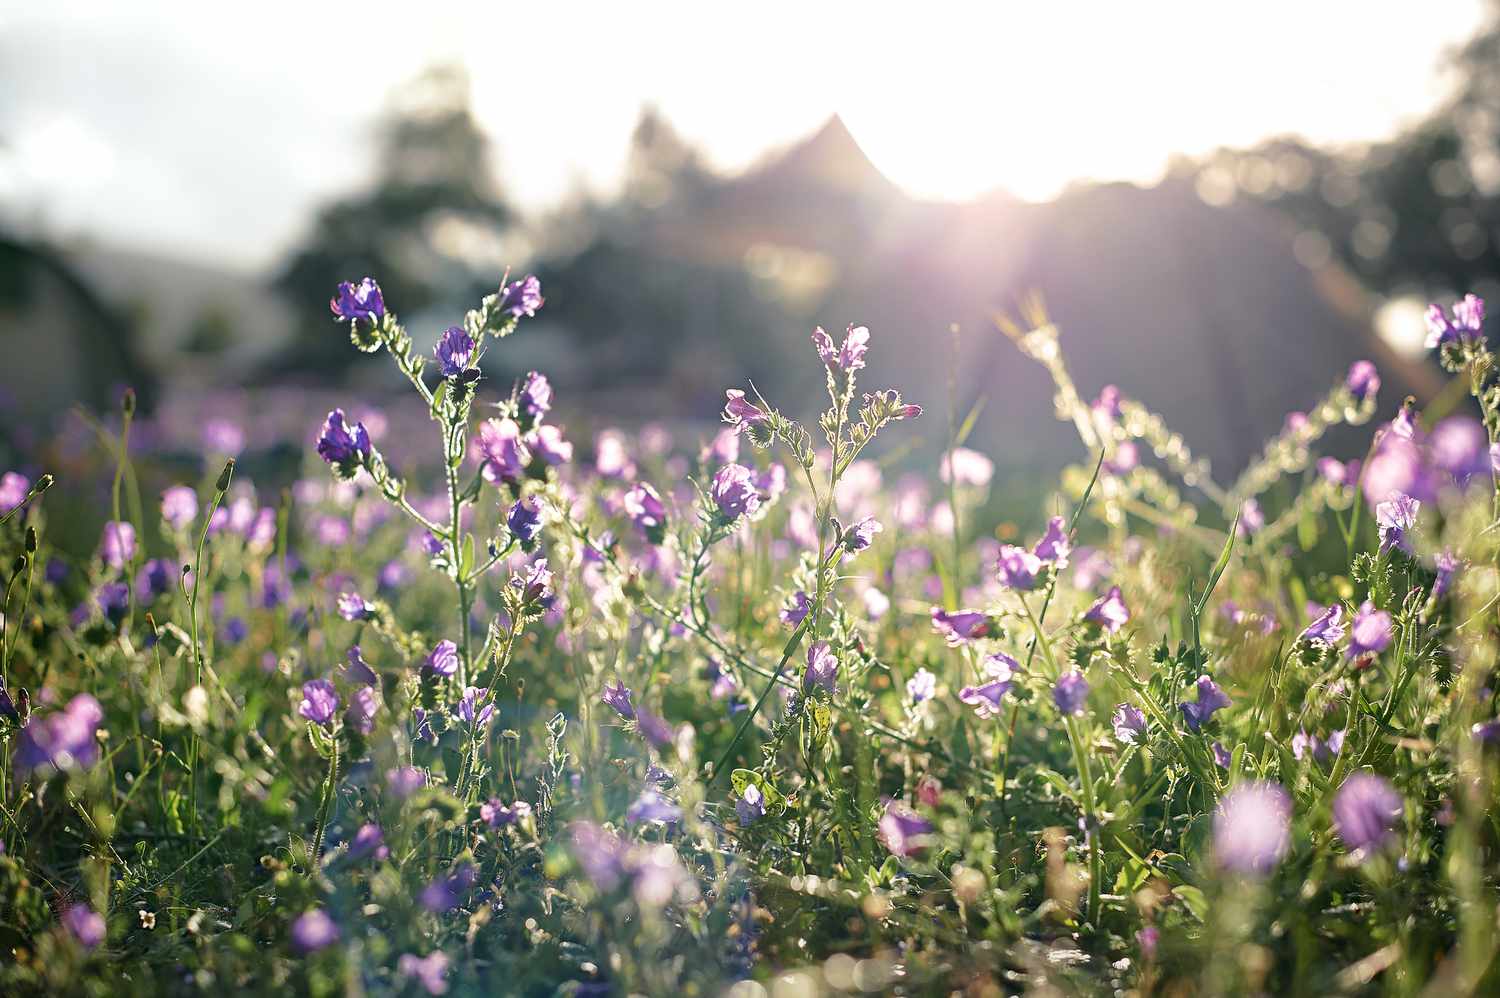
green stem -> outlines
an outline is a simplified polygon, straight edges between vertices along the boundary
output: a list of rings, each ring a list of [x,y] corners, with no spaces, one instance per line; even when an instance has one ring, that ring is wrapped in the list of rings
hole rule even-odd
[[[321,856],[326,829],[337,785],[339,753],[337,734],[333,734],[330,739],[331,751],[327,776],[319,809],[315,831],[310,850],[310,864],[313,870],[317,869]]]

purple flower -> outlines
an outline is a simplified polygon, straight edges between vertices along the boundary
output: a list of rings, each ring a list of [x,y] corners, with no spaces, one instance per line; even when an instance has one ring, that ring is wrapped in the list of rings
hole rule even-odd
[[[1435,556],[1434,563],[1436,575],[1432,589],[1432,598],[1439,601],[1449,591],[1453,579],[1462,564],[1457,555],[1450,551],[1443,551]]]
[[[136,538],[133,526],[128,522],[111,521],[105,524],[101,538],[100,553],[105,564],[112,569],[120,569],[133,559],[136,551]]]
[[[632,702],[633,692],[622,683],[617,681],[614,686],[606,685],[601,701],[616,711],[623,719],[628,721],[636,719],[636,712]]]
[[[1035,547],[1034,554],[1040,561],[1052,563],[1059,570],[1066,568],[1072,547],[1067,535],[1064,518],[1055,515],[1049,521],[1046,531]]]
[[[107,619],[117,624],[122,620],[129,607],[129,586],[122,582],[104,583],[99,587],[94,596],[96,604]]]
[[[375,614],[375,608],[356,592],[341,592],[337,599],[338,614],[344,619],[350,622],[371,619]]]
[[[503,482],[513,484],[520,483],[530,458],[522,438],[520,427],[512,418],[485,420],[480,426],[475,445],[481,461],[481,473],[486,482],[497,485]]]
[[[1331,646],[1341,640],[1345,633],[1345,627],[1342,620],[1344,608],[1341,604],[1336,603],[1325,608],[1318,607],[1313,603],[1314,618],[1299,636],[1303,640]]]
[[[1472,477],[1485,476],[1488,480],[1492,475],[1488,434],[1482,425],[1472,417],[1461,415],[1444,419],[1434,427],[1428,442],[1429,451],[1433,464],[1450,474],[1460,486],[1466,485]]]
[[[754,513],[760,506],[760,496],[755,487],[752,473],[744,466],[737,464],[727,464],[714,475],[710,488],[710,495],[723,518],[731,523],[743,515]]]
[[[623,496],[622,505],[627,516],[649,541],[654,544],[660,544],[665,537],[666,511],[657,491],[648,483],[638,482]]]
[[[307,681],[302,688],[302,699],[298,708],[299,715],[316,724],[327,727],[333,719],[339,705],[339,697],[332,683],[322,679]]]
[[[1123,600],[1119,586],[1113,586],[1105,595],[1091,605],[1084,615],[1084,621],[1098,626],[1110,634],[1116,634],[1130,619],[1130,611]]]
[[[474,866],[468,863],[461,863],[448,874],[437,877],[426,886],[419,895],[419,902],[428,910],[435,913],[446,912],[456,907],[474,884],[477,878],[477,872]]]
[[[797,590],[790,599],[787,605],[779,611],[779,618],[785,626],[795,627],[801,624],[811,610],[811,602],[806,592],[802,590]]]
[[[449,988],[445,978],[449,964],[448,957],[440,950],[436,950],[421,958],[411,954],[402,954],[398,961],[397,970],[401,977],[414,979],[431,995],[437,996],[445,994]]]
[[[1450,318],[1438,304],[1429,305],[1425,317],[1428,331],[1425,346],[1430,349],[1453,343],[1476,340],[1481,337],[1486,305],[1482,299],[1472,294],[1467,294],[1463,299],[1453,305]]]
[[[1365,465],[1362,474],[1362,482],[1366,500],[1374,505],[1399,493],[1420,499],[1430,499],[1435,496],[1437,483],[1420,447],[1411,438],[1389,429],[1379,437],[1374,452]]]
[[[299,952],[306,954],[322,949],[337,941],[340,934],[337,926],[323,910],[315,908],[304,913],[294,920],[290,928],[290,933],[293,945]]]
[[[1352,487],[1358,483],[1359,477],[1360,462],[1356,460],[1345,463],[1331,457],[1323,457],[1318,460],[1317,469],[1320,476],[1327,482],[1332,485],[1344,487]]]
[[[1038,556],[1014,545],[1005,545],[1000,548],[998,571],[999,580],[1005,587],[1019,591],[1030,591],[1036,587],[1038,575],[1042,572],[1042,561]]]
[[[30,484],[25,477],[14,471],[7,471],[0,479],[0,513],[8,513],[25,501],[30,489]]]
[[[949,647],[959,647],[973,640],[991,635],[991,623],[988,615],[980,611],[963,609],[950,613],[938,607],[933,607],[931,611],[931,622],[934,631],[943,636]]]
[[[444,638],[436,644],[425,661],[424,671],[432,675],[451,677],[457,673],[460,663],[458,648],[455,642]]]
[[[977,451],[962,447],[955,447],[940,460],[939,477],[945,483],[951,480],[957,485],[981,488],[989,484],[993,474],[994,466],[990,459]]]
[[[172,589],[176,577],[174,564],[165,559],[159,558],[147,561],[138,572],[136,582],[137,595],[142,603],[148,603],[157,597],[169,593]]]
[[[1053,700],[1060,712],[1065,715],[1080,716],[1084,713],[1090,688],[1085,675],[1076,668],[1063,674],[1056,682],[1053,689]]]
[[[1231,754],[1220,741],[1214,741],[1211,745],[1211,751],[1216,764],[1225,770],[1229,770],[1232,760]]]
[[[835,692],[835,685],[838,667],[838,660],[827,641],[817,641],[808,648],[807,665],[803,683],[804,693],[811,693],[820,688],[831,695]]]
[[[669,801],[654,787],[646,787],[626,811],[626,820],[631,823],[646,823],[669,824],[681,820],[681,809]]]
[[[470,368],[475,360],[475,342],[472,336],[462,328],[457,326],[450,326],[443,334],[434,350],[441,374],[445,378],[457,377]]]
[[[511,587],[520,591],[523,603],[529,604],[544,603],[552,597],[552,589],[553,575],[548,566],[548,559],[539,558],[528,566],[524,574],[514,574],[511,579]]]
[[[542,508],[540,500],[533,494],[517,500],[510,509],[507,518],[507,525],[512,533],[529,551],[540,531],[542,524]]]
[[[935,693],[936,683],[936,675],[924,668],[919,668],[906,683],[906,695],[913,705],[919,705],[931,699]]]
[[[1230,706],[1231,700],[1217,684],[1207,675],[1201,675],[1195,684],[1197,696],[1196,702],[1184,702],[1179,705],[1189,729],[1196,732],[1211,718],[1215,711]]]
[[[925,848],[927,838],[934,830],[934,825],[900,802],[892,800],[888,803],[885,811],[878,824],[878,838],[893,855],[904,858],[915,854]]]
[[[374,726],[374,718],[379,706],[378,696],[372,686],[361,686],[351,695],[350,702],[345,714],[345,724],[362,735],[370,735]]]
[[[1369,851],[1382,846],[1389,838],[1402,812],[1404,801],[1387,780],[1371,772],[1357,772],[1347,778],[1336,793],[1332,807],[1335,830],[1348,847],[1357,851]]]
[[[527,276],[503,288],[500,295],[499,308],[510,313],[515,318],[534,316],[536,311],[543,306],[545,300],[541,294],[541,285],[539,279],[533,275]]]
[[[1135,932],[1135,938],[1145,960],[1150,960],[1154,958],[1160,941],[1160,931],[1155,925],[1149,925]]]
[[[847,328],[845,338],[841,346],[836,349],[830,336],[819,326],[812,335],[812,340],[823,363],[831,370],[840,371],[847,374],[864,368],[865,362],[864,358],[868,348],[869,331],[866,327],[850,324]]]
[[[528,416],[532,422],[538,421],[552,409],[554,393],[549,381],[545,376],[535,371],[529,371],[518,393],[518,402],[520,411]]]
[[[741,428],[748,426],[754,427],[769,421],[769,413],[747,400],[744,391],[729,388],[726,392],[727,400],[722,417],[725,422]]]
[[[482,729],[487,728],[493,717],[495,706],[493,702],[486,703],[483,707],[479,707],[480,703],[485,700],[489,692],[488,688],[478,688],[467,685],[456,708],[456,715],[465,723]]]
[[[1483,744],[1493,744],[1500,741],[1500,719],[1493,719],[1489,721],[1474,723],[1471,728],[1471,738]]]
[[[547,466],[556,467],[572,461],[574,450],[573,444],[565,440],[559,427],[551,425],[543,425],[535,428],[523,438],[524,445],[530,452],[539,457]]]
[[[344,678],[352,684],[372,686],[376,684],[378,680],[377,674],[362,657],[362,651],[360,645],[353,645],[347,651],[344,672]]]
[[[198,513],[198,504],[196,492],[186,485],[176,485],[164,490],[161,499],[161,513],[163,521],[174,530],[183,530],[191,526]]]
[[[872,544],[875,535],[883,531],[883,525],[872,517],[867,516],[853,523],[842,532],[839,542],[847,552],[854,553],[867,549]]]
[[[1237,533],[1242,538],[1247,538],[1259,532],[1265,525],[1265,517],[1257,500],[1253,498],[1243,501],[1237,526]]]
[[[976,713],[982,720],[999,716],[1003,699],[1013,685],[1013,681],[1006,676],[992,679],[978,686],[967,686],[960,689],[958,696],[960,702],[975,708]]]
[[[1345,734],[1344,730],[1334,730],[1325,741],[1314,735],[1310,735],[1302,728],[1291,740],[1291,750],[1297,761],[1309,756],[1319,762],[1326,762],[1341,752]]]
[[[406,800],[427,784],[427,776],[420,770],[410,766],[394,768],[387,771],[386,776],[387,787],[392,795],[398,800]]]
[[[1350,659],[1377,654],[1385,649],[1391,642],[1393,635],[1392,619],[1389,613],[1376,609],[1372,601],[1366,600],[1356,613],[1350,631],[1350,639],[1347,654]]]
[[[1113,730],[1117,740],[1124,744],[1143,744],[1147,731],[1147,721],[1143,711],[1129,704],[1121,703],[1117,707],[1112,719]]]
[[[341,478],[351,478],[372,452],[368,433],[363,423],[357,422],[348,427],[343,409],[334,409],[328,415],[318,437],[316,448],[320,457],[334,469],[336,475]]]
[[[74,696],[63,710],[41,718],[33,716],[20,733],[15,755],[16,765],[22,772],[87,770],[97,762],[99,754],[97,732],[104,715],[99,703],[90,694],[82,693]]]
[[[1373,363],[1367,360],[1360,360],[1353,363],[1349,369],[1346,379],[1346,386],[1355,399],[1360,402],[1376,394],[1379,390],[1381,383],[1377,369]]]
[[[379,825],[374,823],[366,823],[359,828],[350,843],[347,855],[352,860],[371,858],[382,861],[389,856],[389,849],[385,844],[382,831]]]
[[[336,296],[330,300],[330,308],[335,317],[342,320],[365,320],[378,321],[384,317],[385,311],[382,294],[378,284],[373,278],[366,277],[357,284],[342,281],[339,285]]]
[[[69,907],[61,917],[62,924],[78,943],[86,949],[94,949],[103,942],[106,936],[106,924],[104,919],[87,904],[80,903]]]
[[[1415,524],[1422,503],[1402,493],[1395,493],[1389,498],[1377,504],[1375,514],[1381,541],[1380,550],[1384,552],[1398,546],[1409,551],[1410,547],[1405,535]]]
[[[1216,862],[1223,869],[1240,875],[1263,876],[1271,871],[1285,855],[1290,845],[1291,798],[1281,786],[1272,782],[1252,781],[1237,784],[1222,799],[1213,819],[1213,851]]]
[[[746,785],[740,798],[736,802],[736,814],[741,826],[747,826],[752,824],[766,813],[764,795],[757,784],[751,783]]]

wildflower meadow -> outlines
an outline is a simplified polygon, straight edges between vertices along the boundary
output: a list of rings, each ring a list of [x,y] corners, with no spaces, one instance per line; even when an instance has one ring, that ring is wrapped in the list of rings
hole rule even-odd
[[[981,399],[904,398],[899,386],[863,384],[867,353],[887,348],[878,322],[812,334],[804,363],[826,375],[826,399],[781,399],[776,384],[723,385],[725,404],[692,431],[641,422],[574,438],[544,370],[504,384],[481,372],[481,358],[507,349],[546,305],[539,279],[508,280],[422,352],[371,276],[336,288],[326,335],[396,367],[413,404],[381,410],[350,396],[293,442],[302,472],[285,487],[262,487],[220,448],[168,461],[131,446],[136,396],[95,415],[94,475],[9,471],[0,481],[0,564],[5,568],[0,693],[0,993],[409,995],[1300,994],[1500,994],[1500,731],[1495,694],[1500,616],[1500,391],[1477,297],[1429,311],[1430,344],[1456,385],[1441,419],[1381,394],[1376,365],[1356,362],[1227,484],[1124,385],[1081,398],[1066,367],[1067,337],[1034,301],[992,331],[1055,386],[1055,417],[1077,427],[1078,449],[1041,508],[1010,508],[989,458],[966,444]],[[1327,431],[1352,424],[1369,443],[1353,461],[1320,453]],[[937,457],[908,449],[919,427]]]

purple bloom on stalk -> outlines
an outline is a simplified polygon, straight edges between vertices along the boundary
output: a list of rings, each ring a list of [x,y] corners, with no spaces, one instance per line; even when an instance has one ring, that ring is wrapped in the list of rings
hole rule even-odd
[[[1432,590],[1432,599],[1441,600],[1451,587],[1453,578],[1461,566],[1461,562],[1457,555],[1450,551],[1444,551],[1435,556],[1434,561],[1436,575]]]
[[[979,685],[962,687],[958,695],[960,702],[973,707],[978,717],[985,719],[999,716],[1003,699],[1014,683],[1007,677],[998,677]]]
[[[1346,379],[1346,386],[1356,400],[1361,402],[1377,393],[1381,385],[1379,374],[1374,364],[1367,360],[1360,360],[1353,363],[1349,369]]]
[[[663,540],[666,522],[666,510],[657,492],[649,483],[639,482],[624,494],[622,501],[623,509],[633,524],[654,544],[659,544]]]
[[[519,499],[511,508],[507,517],[507,525],[511,532],[529,550],[540,532],[542,524],[542,508],[540,500],[533,494]]]
[[[959,647],[972,640],[989,636],[991,632],[990,617],[981,611],[961,609],[950,613],[938,607],[933,607],[931,611],[931,619],[933,630],[943,636],[949,647]]]
[[[128,522],[111,521],[105,524],[101,538],[100,553],[105,564],[112,569],[119,569],[132,560],[136,551],[136,538],[133,526]]]
[[[1097,625],[1110,634],[1116,634],[1130,619],[1130,611],[1123,600],[1120,587],[1114,586],[1088,609],[1083,618],[1086,622]]]
[[[394,768],[387,771],[386,776],[387,787],[392,795],[398,800],[405,800],[427,785],[427,776],[420,770],[410,766]]]
[[[737,464],[728,464],[715,474],[710,487],[710,495],[722,516],[729,521],[734,521],[743,515],[754,513],[760,506],[760,497],[755,487],[752,473],[744,466]]]
[[[902,803],[893,800],[888,803],[884,814],[878,824],[878,838],[894,856],[905,858],[925,849],[927,837],[934,831],[934,825]]]
[[[487,727],[492,720],[495,707],[493,701],[480,708],[478,704],[486,698],[489,692],[487,688],[477,688],[469,685],[464,691],[456,710],[457,716],[465,723],[483,729]]]
[[[1052,563],[1057,570],[1066,569],[1072,547],[1066,532],[1065,519],[1060,516],[1054,516],[1049,521],[1046,531],[1035,547],[1034,554],[1042,561]]]
[[[530,456],[523,441],[519,425],[511,418],[485,420],[480,426],[475,444],[481,461],[481,473],[486,482],[497,485],[503,482],[514,484],[519,483],[530,460]]]
[[[546,465],[555,467],[568,463],[572,460],[574,451],[573,444],[565,440],[559,427],[548,424],[537,427],[523,438],[523,442],[530,452],[540,458]]]
[[[198,513],[198,504],[196,492],[186,485],[176,485],[164,490],[161,499],[161,513],[163,521],[174,530],[183,530],[191,526]]]
[[[636,712],[632,702],[633,692],[621,682],[617,682],[612,686],[606,684],[601,700],[613,709],[624,719],[628,721],[636,719]]]
[[[457,644],[453,640],[443,639],[436,644],[425,661],[424,670],[431,674],[446,677],[451,677],[457,673],[460,663]]]
[[[294,920],[290,928],[290,934],[294,946],[299,952],[306,954],[322,949],[337,941],[340,934],[337,926],[323,910],[315,908],[304,913]]]
[[[1405,535],[1415,524],[1422,503],[1402,493],[1396,493],[1389,498],[1377,504],[1375,514],[1381,541],[1380,549],[1383,553],[1394,547],[1399,547],[1410,552],[1410,546]]]
[[[1472,417],[1460,415],[1444,419],[1435,426],[1428,440],[1429,451],[1433,464],[1450,474],[1461,487],[1477,476],[1492,477],[1488,434],[1482,425]]]
[[[1350,632],[1350,640],[1347,652],[1349,658],[1356,659],[1366,655],[1374,655],[1384,650],[1391,642],[1393,635],[1392,619],[1389,613],[1376,609],[1372,601],[1366,600],[1355,615]]]
[[[832,339],[821,327],[816,328],[811,337],[821,360],[829,369],[849,373],[862,369],[865,365],[864,358],[868,348],[869,331],[866,327],[850,324],[847,328],[845,338],[841,346],[836,349]]]
[[[371,686],[375,685],[378,680],[377,674],[362,657],[362,651],[360,645],[353,645],[348,649],[344,671],[344,678],[353,684]]]
[[[316,724],[326,727],[331,723],[339,705],[339,697],[332,683],[322,679],[307,681],[302,688],[302,699],[298,708],[299,715]]]
[[[1035,588],[1038,577],[1042,570],[1042,561],[1038,556],[1022,548],[1012,545],[1005,545],[1000,548],[998,574],[999,580],[1005,587],[1019,591],[1029,591]]]
[[[531,806],[525,801],[516,801],[510,806],[502,805],[498,799],[494,798],[481,805],[480,812],[481,819],[490,827],[496,829],[515,824],[531,815]]]
[[[362,735],[369,735],[373,730],[375,717],[379,704],[375,690],[370,686],[361,686],[352,695],[345,716],[345,722],[352,729]]]
[[[456,907],[476,881],[477,872],[474,866],[468,863],[462,863],[448,874],[437,877],[426,886],[419,895],[419,902],[428,910],[435,913],[446,912]]]
[[[552,597],[553,574],[548,567],[548,560],[540,557],[527,568],[525,574],[514,574],[511,579],[511,587],[520,591],[523,602],[529,604],[543,603]]]
[[[1060,712],[1065,715],[1080,716],[1084,713],[1090,688],[1085,675],[1076,668],[1063,674],[1056,682],[1053,689],[1053,700]]]
[[[1259,532],[1265,525],[1265,517],[1257,500],[1252,498],[1243,501],[1237,526],[1237,533],[1242,538],[1247,538]]]
[[[61,918],[62,924],[73,938],[86,949],[94,949],[102,943],[106,936],[106,924],[104,919],[87,904],[80,903],[72,906],[65,911]]]
[[[854,553],[864,550],[871,546],[875,535],[883,531],[883,525],[872,517],[867,516],[855,522],[845,529],[840,538],[840,542],[846,551]]]
[[[804,693],[811,693],[820,688],[831,695],[835,692],[835,686],[838,667],[838,660],[827,641],[817,641],[808,648],[807,665],[803,683]]]
[[[472,366],[475,359],[475,342],[472,336],[462,328],[457,326],[450,326],[443,334],[434,350],[441,374],[444,378],[451,378],[462,374]]]
[[[337,293],[330,301],[330,308],[335,317],[341,320],[366,320],[377,321],[384,317],[385,311],[382,294],[378,284],[373,278],[366,277],[357,284],[342,281],[338,286]]]
[[[1284,856],[1290,845],[1291,798],[1279,784],[1261,781],[1252,781],[1237,784],[1222,799],[1213,819],[1213,851],[1216,862],[1223,869],[1236,874],[1259,877],[1270,873]]]
[[[736,814],[741,826],[747,826],[752,824],[766,813],[764,795],[756,784],[751,783],[746,785],[742,794],[736,802]]]
[[[172,589],[176,575],[175,564],[161,558],[148,560],[137,574],[136,585],[138,598],[144,603],[148,603],[157,597],[169,593]]]
[[[1437,304],[1429,305],[1425,315],[1428,333],[1425,343],[1428,350],[1451,343],[1481,339],[1483,321],[1485,316],[1485,304],[1483,299],[1468,293],[1463,299],[1452,306],[1451,317]]]
[[[33,717],[21,730],[15,754],[16,765],[21,772],[87,770],[98,761],[97,730],[104,717],[98,701],[84,692],[73,697],[64,709],[42,718]]]
[[[631,823],[642,823],[669,824],[681,820],[681,809],[669,801],[655,788],[647,787],[626,811],[626,820]]]
[[[1113,730],[1117,740],[1124,744],[1143,744],[1147,730],[1147,721],[1143,711],[1129,704],[1121,703],[1117,707],[1112,719]]]
[[[534,316],[537,309],[542,307],[545,300],[541,294],[541,285],[539,279],[533,275],[527,276],[503,288],[500,295],[499,308],[510,312],[513,317]]]
[[[531,418],[533,422],[541,419],[552,408],[554,393],[549,381],[544,375],[532,370],[527,374],[518,394],[518,403],[521,411]]]
[[[383,833],[379,825],[372,822],[361,826],[350,843],[347,855],[352,860],[371,858],[384,861],[389,855],[389,849],[384,842]]]
[[[400,976],[416,980],[430,995],[437,996],[445,994],[449,988],[445,978],[450,961],[443,951],[436,950],[423,957],[418,957],[413,954],[402,954],[398,961],[397,969]]]
[[[790,599],[787,605],[779,611],[779,618],[785,626],[795,627],[801,624],[811,610],[811,602],[806,592],[802,590],[797,590]]]
[[[920,668],[906,683],[906,691],[908,698],[913,705],[919,705],[931,699],[935,693],[936,683],[936,675],[924,668]]]
[[[101,611],[108,620],[117,624],[122,620],[129,607],[129,586],[122,582],[114,582],[101,585],[95,593],[95,601]]]
[[[1483,722],[1475,722],[1471,728],[1471,738],[1483,744],[1493,744],[1500,741],[1500,719]]]
[[[1336,793],[1332,807],[1335,830],[1348,847],[1357,851],[1370,851],[1382,846],[1389,838],[1402,812],[1404,801],[1387,780],[1371,772],[1358,772],[1349,776]]]
[[[754,427],[769,420],[769,413],[747,400],[744,391],[729,388],[726,392],[727,400],[722,417],[725,422],[741,428],[747,426]]]
[[[1331,457],[1322,457],[1317,463],[1317,469],[1320,476],[1327,482],[1332,485],[1344,487],[1353,487],[1359,480],[1360,461],[1356,460],[1345,463]]]
[[[1336,603],[1325,608],[1314,607],[1316,613],[1312,621],[1299,636],[1303,640],[1320,643],[1331,646],[1341,640],[1346,632],[1342,618],[1344,609],[1342,604]]]
[[[1207,675],[1201,675],[1195,685],[1197,696],[1196,702],[1184,702],[1179,705],[1189,729],[1196,732],[1208,721],[1217,710],[1230,706],[1231,701],[1227,694]]]
[[[1231,753],[1218,741],[1214,741],[1211,745],[1211,751],[1216,764],[1222,769],[1229,770],[1232,760]]]
[[[363,423],[357,422],[349,427],[343,409],[334,409],[328,415],[318,437],[316,448],[319,455],[324,461],[332,466],[340,477],[352,477],[355,471],[371,453],[370,437]]]
[[[356,592],[341,592],[337,598],[338,613],[344,619],[350,622],[371,619],[374,615],[374,607]]]
[[[0,479],[0,513],[7,513],[19,506],[24,501],[30,489],[30,484],[25,477],[14,471],[7,471]]]
[[[1291,750],[1295,759],[1300,761],[1305,757],[1310,757],[1319,762],[1326,762],[1341,752],[1345,734],[1344,730],[1335,730],[1324,740],[1309,734],[1303,729],[1299,729],[1298,733],[1291,738]]]
[[[650,743],[659,749],[665,749],[671,745],[673,734],[671,728],[663,718],[642,707],[637,712],[636,723],[639,733]]]

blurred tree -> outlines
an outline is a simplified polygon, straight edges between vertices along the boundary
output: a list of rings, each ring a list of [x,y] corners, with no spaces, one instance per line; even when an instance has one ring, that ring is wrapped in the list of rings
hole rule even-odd
[[[376,180],[371,190],[333,202],[318,213],[306,243],[291,254],[274,282],[299,317],[298,335],[279,367],[304,367],[325,371],[344,370],[357,355],[333,325],[326,306],[339,281],[376,276],[391,307],[407,315],[447,301],[464,301],[473,288],[497,286],[504,257],[504,240],[515,219],[492,173],[489,141],[472,117],[468,74],[459,66],[441,65],[430,69],[397,93],[380,126]]]

